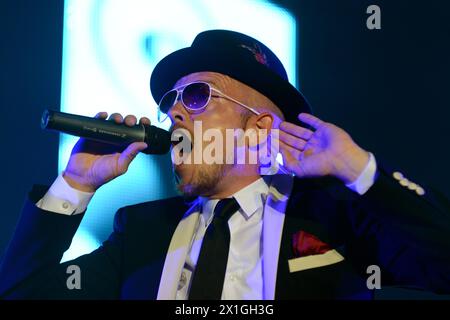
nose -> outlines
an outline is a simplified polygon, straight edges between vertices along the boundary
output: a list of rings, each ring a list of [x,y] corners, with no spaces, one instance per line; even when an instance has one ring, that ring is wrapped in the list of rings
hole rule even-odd
[[[180,100],[178,100],[175,104],[175,105],[170,108],[168,114],[172,124],[174,124],[177,122],[185,122],[187,118],[187,112],[185,108],[182,105]]]

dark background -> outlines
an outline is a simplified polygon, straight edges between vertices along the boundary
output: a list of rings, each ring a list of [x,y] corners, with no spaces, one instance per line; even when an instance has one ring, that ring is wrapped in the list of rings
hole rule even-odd
[[[448,138],[450,67],[450,3],[444,0],[413,1],[399,0],[306,0],[302,1],[272,1],[291,11],[298,20],[298,68],[300,87],[311,103],[317,116],[345,128],[359,145],[374,153],[377,159],[382,159],[414,181],[425,186],[433,186],[450,197],[449,170],[450,156]],[[0,167],[2,171],[0,233],[0,258],[12,234],[24,199],[32,184],[51,184],[57,174],[58,135],[42,132],[39,121],[44,108],[59,106],[60,100],[63,10],[63,1],[0,0],[0,64],[1,148]],[[373,3],[381,7],[382,30],[367,30],[366,25],[366,8]]]

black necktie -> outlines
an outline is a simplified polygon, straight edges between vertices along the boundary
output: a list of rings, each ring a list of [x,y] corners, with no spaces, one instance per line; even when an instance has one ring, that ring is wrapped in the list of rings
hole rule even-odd
[[[189,296],[189,300],[207,299],[220,300],[222,293],[224,280],[228,258],[230,239],[230,233],[228,225],[229,218],[239,209],[239,205],[234,198],[220,200],[215,207],[213,219],[206,231],[202,244],[197,264],[193,276]]]

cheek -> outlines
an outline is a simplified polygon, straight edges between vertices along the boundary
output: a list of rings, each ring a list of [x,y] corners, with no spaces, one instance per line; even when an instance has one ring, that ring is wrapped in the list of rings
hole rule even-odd
[[[241,116],[236,107],[233,103],[224,100],[218,99],[213,99],[203,112],[195,115],[191,118],[195,121],[202,121],[204,128],[235,128],[240,127],[241,122],[240,121]]]
[[[199,152],[204,156],[210,154],[211,149],[216,149],[214,145],[216,141],[215,136],[220,134],[222,146],[217,142],[216,147],[222,150],[223,157],[221,163],[229,162],[233,160],[227,160],[227,152],[236,153],[235,149],[237,144],[234,136],[235,130],[225,130],[228,129],[242,129],[241,115],[229,105],[215,105],[201,113],[192,115],[191,119],[194,123],[193,137],[194,147],[193,151],[198,153]],[[205,163],[197,165],[196,171],[199,175],[209,169],[207,164]],[[195,155],[191,154],[192,159],[193,161]]]
[[[242,128],[242,123],[240,114],[236,112],[222,112],[214,111],[216,112],[210,111],[205,111],[204,113],[200,114],[193,118],[193,121],[201,123],[203,133],[209,129],[217,129],[225,132],[225,129],[229,129]]]

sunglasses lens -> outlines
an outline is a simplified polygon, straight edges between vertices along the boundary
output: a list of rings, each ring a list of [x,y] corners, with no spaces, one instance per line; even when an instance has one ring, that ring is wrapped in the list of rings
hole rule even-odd
[[[168,114],[161,112],[161,110],[158,110],[157,118],[159,123],[162,123],[168,119]]]
[[[186,107],[192,110],[198,110],[204,108],[207,104],[210,98],[210,88],[208,84],[204,83],[192,83],[185,87],[182,93],[182,101]]]
[[[174,90],[167,92],[161,99],[159,105],[159,110],[164,113],[167,113],[171,107],[175,104],[177,96],[177,91],[175,90]]]
[[[162,97],[158,106],[158,121],[161,123],[165,121],[168,117],[167,113],[168,113],[169,109],[175,104],[177,97],[177,90],[173,90],[168,92]]]

